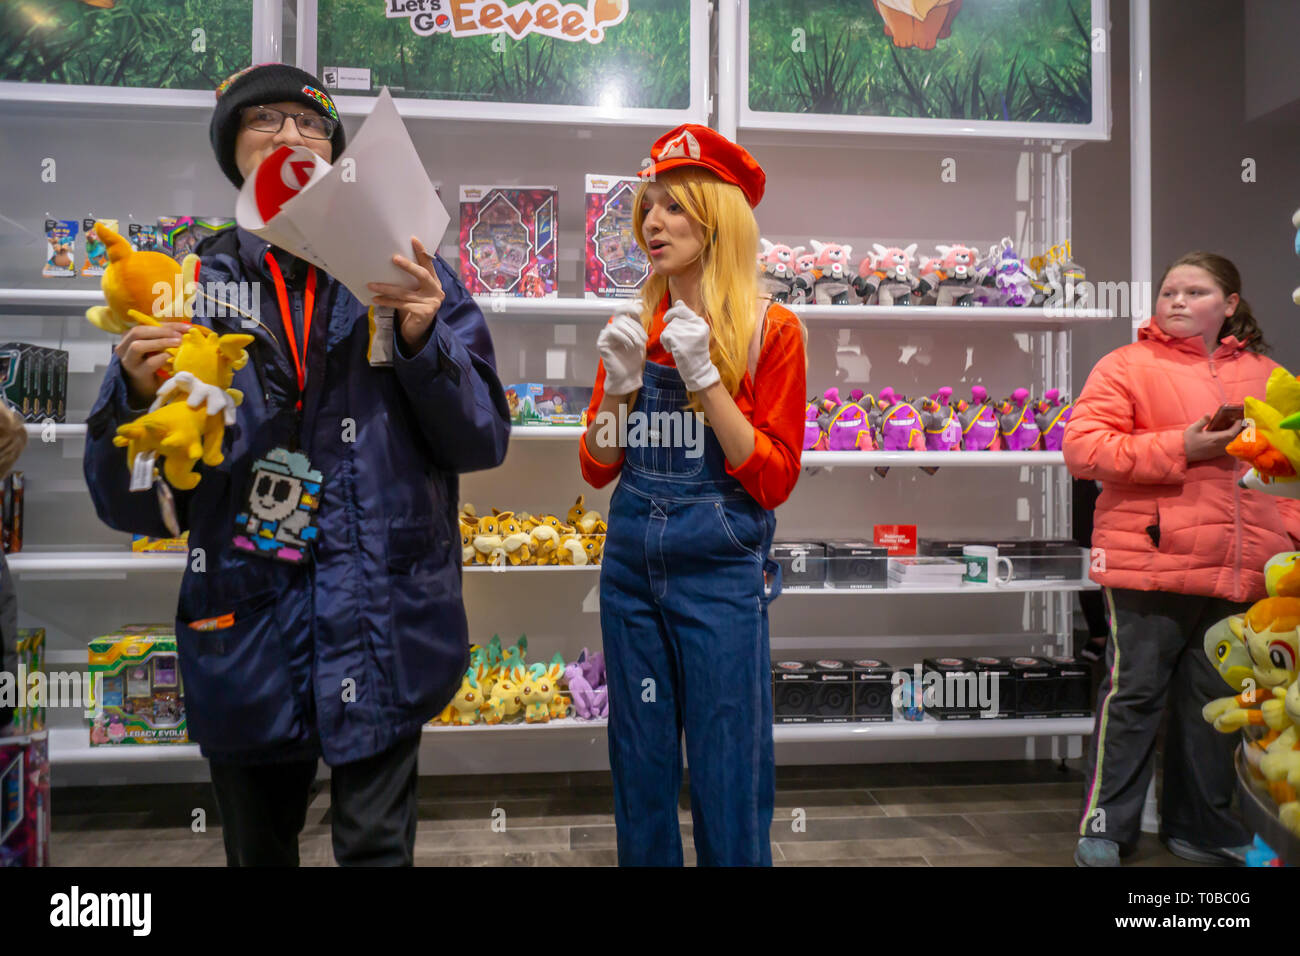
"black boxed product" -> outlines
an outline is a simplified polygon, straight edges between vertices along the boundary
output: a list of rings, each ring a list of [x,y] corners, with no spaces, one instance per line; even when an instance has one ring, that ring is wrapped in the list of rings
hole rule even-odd
[[[884,589],[888,587],[888,548],[863,541],[833,541],[826,544],[827,572],[827,583],[832,587],[848,589]]]
[[[5,478],[0,486],[0,540],[4,553],[14,553],[22,550],[23,535],[24,481],[23,473],[15,471]]]
[[[802,541],[781,541],[772,543],[771,556],[782,568],[783,587],[824,587],[826,582],[826,545],[820,542]]]
[[[1057,668],[1051,663],[1038,657],[1012,657],[1010,661],[1016,676],[1017,694],[1016,698],[1017,717],[1031,719],[1057,716]]]
[[[773,710],[775,723],[806,723],[811,722],[813,688],[812,683],[817,671],[810,665],[801,661],[779,661],[773,663]]]
[[[942,657],[924,659],[923,664],[922,687],[925,693],[924,702],[926,711],[941,719],[974,719],[979,717],[979,701],[976,677],[972,663],[966,658]]]
[[[853,673],[853,718],[855,722],[884,722],[893,720],[892,692],[893,686],[892,678],[893,670],[886,662],[873,659],[858,659],[849,663]]]
[[[996,713],[982,710],[979,717],[1004,719],[1016,716],[1016,677],[1010,662],[1005,658],[982,656],[971,658],[978,682],[988,683],[992,695],[995,680],[997,705]]]
[[[917,550],[922,554],[934,556],[961,557],[963,547],[971,545],[990,546],[996,548],[1000,557],[1007,557],[1011,562],[1014,580],[1021,581],[1044,580],[1078,580],[1085,577],[1084,552],[1073,539],[988,538],[968,538],[963,540],[943,539],[920,539]]]
[[[826,723],[847,723],[853,719],[854,689],[854,672],[846,662],[832,659],[819,659],[813,663],[814,670],[812,712],[814,720]]]
[[[1056,682],[1056,715],[1060,717],[1088,717],[1093,715],[1091,677],[1088,665],[1068,656],[1052,656],[1044,659],[1055,666]]]

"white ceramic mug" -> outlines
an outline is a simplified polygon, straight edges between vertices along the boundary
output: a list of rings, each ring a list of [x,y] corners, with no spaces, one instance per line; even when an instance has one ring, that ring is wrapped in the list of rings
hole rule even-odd
[[[1015,576],[1010,558],[1000,557],[996,548],[991,546],[969,545],[963,547],[962,557],[965,565],[962,582],[967,584],[1004,586],[1012,581]],[[1005,564],[1006,577],[1000,577],[997,573],[1003,563]]]

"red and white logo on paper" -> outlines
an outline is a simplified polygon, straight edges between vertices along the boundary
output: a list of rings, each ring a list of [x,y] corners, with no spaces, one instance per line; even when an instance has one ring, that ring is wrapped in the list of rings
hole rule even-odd
[[[282,146],[269,155],[259,166],[255,174],[255,198],[258,214],[264,222],[269,222],[280,210],[286,202],[298,194],[311,181],[321,157],[304,147]]]

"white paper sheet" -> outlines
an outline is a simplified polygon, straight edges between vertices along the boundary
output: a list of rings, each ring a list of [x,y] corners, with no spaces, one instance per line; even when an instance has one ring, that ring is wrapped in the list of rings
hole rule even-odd
[[[244,182],[237,205],[238,225],[301,258],[314,263],[340,281],[362,302],[371,305],[374,294],[366,287],[369,282],[386,282],[414,289],[416,280],[391,262],[394,253],[413,259],[410,236],[417,236],[432,256],[451,219],[438,197],[386,86],[354,139],[332,165],[311,154],[316,164],[309,181],[266,222],[258,213],[256,197],[258,170]],[[311,153],[301,146],[294,152]]]

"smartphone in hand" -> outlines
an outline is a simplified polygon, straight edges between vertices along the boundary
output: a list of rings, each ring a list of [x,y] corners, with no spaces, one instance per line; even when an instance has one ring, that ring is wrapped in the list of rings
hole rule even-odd
[[[1207,431],[1223,431],[1230,428],[1244,417],[1244,407],[1240,404],[1224,404],[1218,409],[1205,429]]]

